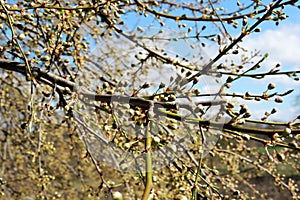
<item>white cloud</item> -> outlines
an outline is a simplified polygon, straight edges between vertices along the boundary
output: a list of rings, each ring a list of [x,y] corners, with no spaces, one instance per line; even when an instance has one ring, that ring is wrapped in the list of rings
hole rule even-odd
[[[246,37],[240,45],[242,46],[250,52],[256,50],[260,51],[262,54],[269,53],[269,58],[262,63],[262,67],[259,72],[267,72],[278,63],[281,63],[281,71],[285,71],[300,70],[300,24],[283,24],[275,29],[266,30],[259,33],[254,33]],[[243,93],[248,90],[253,93],[261,94],[266,88],[268,84],[272,82],[276,84],[276,88],[273,92],[282,93],[293,88],[296,90],[290,95],[284,97],[284,104],[277,104],[272,100],[268,102],[264,101],[244,101],[241,99],[235,99],[240,103],[244,103],[248,105],[252,113],[252,118],[260,119],[264,115],[265,111],[271,111],[273,107],[278,107],[278,112],[274,116],[270,116],[270,120],[277,120],[288,121],[294,119],[299,112],[299,108],[295,108],[295,103],[297,96],[300,92],[300,81],[295,81],[287,76],[284,75],[280,76],[267,76],[263,79],[257,80],[246,78],[244,78],[233,84],[234,88],[234,92]],[[210,48],[205,48],[207,54],[213,57],[218,52],[217,47],[213,46]],[[233,59],[235,63],[240,63],[240,55],[230,55],[230,54],[225,57],[230,60]],[[226,58],[222,58],[219,62],[224,62]],[[225,98],[228,99],[234,100],[231,98]],[[261,59],[259,58],[255,60]]]
[[[247,47],[247,49],[255,49],[260,50],[264,53],[269,53],[270,56],[267,62],[271,64],[280,63],[283,65],[287,65],[295,69],[296,66],[299,66],[300,60],[300,47],[299,49],[300,41],[300,24],[284,24],[277,29],[264,31],[258,34],[253,34],[246,38],[243,43],[243,46]]]

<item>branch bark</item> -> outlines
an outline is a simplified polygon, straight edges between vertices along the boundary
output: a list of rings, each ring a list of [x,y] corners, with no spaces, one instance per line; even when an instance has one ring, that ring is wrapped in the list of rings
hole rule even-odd
[[[173,113],[174,112],[166,111],[171,109],[178,110],[179,107],[187,109],[190,107],[186,103],[182,104],[174,102],[159,102],[151,100],[147,100],[139,97],[133,97],[122,95],[115,95],[101,94],[101,95],[90,92],[84,91],[80,91],[80,95],[83,95],[84,98],[88,98],[92,100],[109,103],[114,102],[127,103],[131,106],[137,106],[143,109],[149,109],[151,105],[154,105],[154,108],[163,108],[168,110],[162,112],[162,109],[154,109],[159,114],[166,115],[167,117],[182,121],[189,123],[195,123],[200,125],[205,126],[226,130],[237,131],[243,133],[248,133],[265,135],[271,137],[274,133],[283,134],[285,129],[266,129],[256,128],[238,125],[234,125],[229,123],[224,123],[195,118],[186,118],[181,115]],[[56,84],[62,87],[68,88],[76,93],[77,89],[75,83],[71,81],[65,79],[57,75],[47,72],[35,67],[30,69],[36,80],[41,81],[44,83],[52,85]],[[4,59],[0,59],[0,68],[11,71],[18,72],[26,76],[26,65],[22,63]],[[215,101],[210,101],[198,102],[194,104],[201,104],[205,106],[227,103],[221,99],[221,101],[217,100]],[[292,134],[300,134],[300,128],[290,130]],[[286,123],[285,126],[289,128],[290,123]]]
[[[159,102],[151,100],[147,100],[139,97],[134,97],[123,95],[119,95],[97,94],[92,92],[86,91],[80,91],[80,95],[91,100],[99,101],[108,103],[112,102],[127,103],[131,106],[136,106],[140,107],[144,109],[148,109],[153,103],[155,108],[160,107],[167,109],[173,109],[178,110],[180,106],[185,108],[189,106],[186,104],[181,104],[174,102]],[[36,80],[41,81],[47,84],[51,83],[52,84],[56,84],[61,87],[68,88],[72,91],[77,92],[79,89],[74,82],[68,80],[64,78],[46,71],[40,69],[34,66],[31,70]],[[26,76],[26,69],[24,64],[10,60],[0,59],[0,68],[11,71],[18,72]],[[223,100],[215,100],[213,101],[202,101],[194,103],[196,104],[200,104],[204,106],[207,106],[227,103]]]

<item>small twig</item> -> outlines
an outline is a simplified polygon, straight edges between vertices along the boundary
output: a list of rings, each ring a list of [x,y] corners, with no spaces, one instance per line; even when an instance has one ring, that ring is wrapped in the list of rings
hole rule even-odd
[[[82,137],[82,141],[83,141],[86,148],[85,148],[87,152],[87,153],[91,159],[100,177],[102,182],[101,185],[103,184],[109,188],[110,190],[110,187],[106,182],[104,179],[102,171],[98,165],[97,161],[96,160],[92,154],[91,155],[90,151],[88,147],[88,144],[85,137],[84,136],[84,135],[80,129],[78,126],[78,128],[80,135],[81,139]]]
[[[189,123],[195,123],[214,128],[219,128],[219,129],[236,131],[248,133],[261,134],[271,136],[275,133],[281,134],[285,131],[282,129],[260,129],[252,127],[241,126],[206,120],[199,118],[185,118],[184,116],[168,111],[168,109],[173,109],[177,110],[178,106],[184,108],[189,108],[188,104],[183,104],[172,102],[157,102],[138,97],[131,97],[119,95],[98,95],[91,92],[83,92],[79,94],[81,94],[85,97],[92,99],[96,101],[107,102],[109,103],[114,101],[117,102],[130,104],[132,106],[136,106],[140,107],[144,109],[148,109],[153,102],[154,106],[163,107],[167,110],[159,109],[155,110],[156,114],[160,114],[165,115],[170,118],[178,120],[183,120]],[[37,68],[33,68],[33,71],[37,73],[36,80],[40,80],[46,83],[51,85],[56,84],[62,87],[67,87],[76,92],[75,83],[53,74],[40,70]],[[25,65],[20,63],[8,60],[0,59],[0,68],[21,73],[25,75],[26,74]],[[289,126],[289,123],[282,123],[278,124],[275,122],[266,122],[254,120],[249,120],[249,122],[256,123],[260,123],[274,125]],[[220,94],[223,96],[230,96],[245,97],[241,94],[226,94]],[[300,134],[300,129],[294,128],[296,129],[292,129],[292,134]],[[198,96],[210,96],[215,94],[201,94]],[[211,101],[210,104],[213,105],[218,102]],[[252,95],[251,97],[257,96],[261,97],[261,95]],[[210,102],[202,102],[208,105]],[[225,103],[222,100],[218,103]]]
[[[152,9],[144,3],[139,0],[135,0],[135,1],[137,5],[138,6],[144,9],[148,12],[160,17],[171,19],[178,21],[179,20],[194,21],[213,22],[218,22],[220,21],[220,18],[216,17],[202,17],[204,16],[198,17],[191,17],[184,15],[178,16],[180,15],[173,15],[166,13],[160,12]],[[249,17],[255,13],[251,12],[249,13],[235,16],[223,17],[221,19],[223,21],[232,21],[237,19],[241,19],[244,17]],[[292,0],[278,4],[275,8],[293,3],[296,0]],[[265,8],[255,12],[256,14],[260,14],[268,10]]]
[[[300,73],[300,70],[296,70],[294,71],[286,71],[273,73],[271,72],[259,73],[247,74],[243,73],[241,74],[229,72],[219,72],[221,71],[215,72],[209,72],[213,74],[214,74],[217,73],[215,74],[229,75],[241,77],[247,77],[259,79],[259,78],[263,78],[265,76],[270,76],[287,75],[292,74],[296,73],[294,74]]]
[[[225,55],[237,44],[246,36],[252,31],[260,24],[269,16],[271,15],[274,9],[278,7],[282,0],[278,0],[274,5],[270,7],[268,11],[255,23],[249,28],[246,30],[242,31],[240,35],[235,39],[234,39],[230,45],[229,45],[224,49],[213,59],[197,73],[185,81],[182,82],[181,86],[185,85],[190,82],[194,80],[195,78],[207,73],[208,73],[212,66],[221,58]]]

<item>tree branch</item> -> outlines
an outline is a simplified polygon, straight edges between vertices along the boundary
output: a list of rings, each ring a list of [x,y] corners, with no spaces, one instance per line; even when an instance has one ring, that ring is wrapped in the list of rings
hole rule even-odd
[[[216,17],[207,16],[203,15],[200,17],[192,17],[184,15],[179,16],[177,15],[172,15],[165,13],[157,11],[151,8],[141,1],[139,0],[135,0],[136,5],[144,9],[148,12],[160,17],[176,20],[197,21],[211,22],[230,21],[244,18],[245,17],[249,17],[253,15],[254,13],[252,12],[245,14],[235,16],[223,17],[222,18]],[[284,2],[277,5],[276,5],[275,9],[276,8],[296,2],[293,0],[289,0],[291,1]],[[256,13],[254,14],[260,14],[265,12],[269,8],[265,8],[254,12]]]
[[[213,121],[206,120],[198,118],[185,118],[184,116],[168,111],[168,110],[172,109],[177,110],[181,108],[189,109],[190,107],[186,103],[168,102],[159,102],[151,100],[146,100],[142,98],[138,97],[131,97],[123,95],[115,95],[101,94],[101,95],[90,92],[80,91],[80,95],[91,100],[99,101],[109,103],[113,102],[126,103],[133,107],[137,106],[143,109],[149,109],[151,105],[154,105],[155,110],[158,114],[162,114],[167,116],[167,117],[186,122],[200,124],[204,126],[226,130],[236,131],[244,133],[249,133],[266,135],[270,137],[275,133],[282,134],[284,133],[284,129],[264,129],[249,127],[242,126],[229,123],[225,123]],[[39,69],[35,67],[31,69],[35,79],[51,85],[57,84],[57,85],[62,87],[66,87],[75,92],[79,89],[75,87],[75,83],[65,79],[61,77]],[[25,64],[9,60],[0,59],[0,68],[11,71],[18,72],[26,76],[26,68]],[[227,103],[224,101],[220,101],[217,100],[213,101],[207,101],[194,103],[197,104],[202,104],[206,106]],[[300,129],[292,129],[292,134],[300,134]],[[167,110],[158,109],[162,107]],[[286,123],[287,128],[290,123]]]
[[[160,107],[167,109],[173,109],[177,110],[181,107],[186,109],[189,105],[185,103],[182,104],[174,102],[159,102],[138,97],[132,97],[124,95],[97,94],[92,92],[86,91],[79,91],[80,90],[75,83],[59,76],[46,71],[44,71],[36,67],[31,68],[31,69],[35,79],[43,82],[49,85],[51,83],[52,85],[55,84],[62,87],[68,88],[72,91],[76,92],[80,92],[80,95],[91,100],[104,102],[109,103],[113,102],[126,103],[130,104],[130,106],[136,106],[140,107],[144,109],[148,109],[153,103],[155,108]],[[25,64],[9,60],[0,59],[0,68],[5,69],[11,71],[18,72],[26,76]],[[223,100],[214,100],[212,101],[200,101],[195,103],[196,105],[200,104],[206,106],[223,104],[227,102]]]

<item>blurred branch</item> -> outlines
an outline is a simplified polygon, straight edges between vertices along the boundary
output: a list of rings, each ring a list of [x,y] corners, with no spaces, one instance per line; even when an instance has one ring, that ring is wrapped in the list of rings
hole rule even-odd
[[[222,152],[228,154],[230,154],[236,156],[241,160],[245,161],[264,171],[268,174],[272,176],[275,180],[276,176],[277,175],[275,175],[268,169],[262,165],[257,162],[250,159],[246,157],[236,153],[229,150],[221,149],[216,149],[217,152]],[[284,182],[281,180],[280,179],[280,184],[286,188],[290,193],[289,185],[288,185]]]

